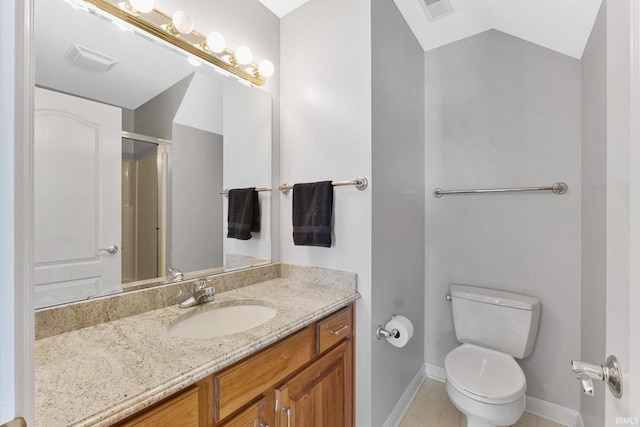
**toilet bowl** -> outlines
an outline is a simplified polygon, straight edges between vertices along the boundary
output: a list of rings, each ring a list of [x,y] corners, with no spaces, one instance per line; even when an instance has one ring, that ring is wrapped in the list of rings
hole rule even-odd
[[[462,344],[448,353],[445,359],[446,389],[451,401],[464,415],[462,425],[469,427],[492,427],[513,425],[519,420],[525,409],[526,376],[515,359],[523,359],[531,354],[537,333],[540,311],[540,302],[536,298],[490,289],[461,285],[450,285],[454,325],[456,337]]]
[[[482,427],[509,426],[517,422],[524,412],[525,404],[526,378],[522,370],[513,357],[504,353],[470,344],[462,344],[447,355],[445,361],[446,389],[452,403],[466,416],[466,427]]]

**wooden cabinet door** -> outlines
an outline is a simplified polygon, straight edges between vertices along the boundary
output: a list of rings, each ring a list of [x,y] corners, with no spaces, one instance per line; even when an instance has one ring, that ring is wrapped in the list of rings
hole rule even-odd
[[[227,422],[223,424],[223,427],[268,427],[267,416],[267,397],[262,397],[262,398],[245,409],[233,417]]]
[[[277,418],[279,427],[305,427],[309,426],[320,427],[345,427],[353,425],[352,400],[351,340],[343,343],[327,354],[319,359],[309,367],[288,381],[276,390],[276,407],[279,414]]]

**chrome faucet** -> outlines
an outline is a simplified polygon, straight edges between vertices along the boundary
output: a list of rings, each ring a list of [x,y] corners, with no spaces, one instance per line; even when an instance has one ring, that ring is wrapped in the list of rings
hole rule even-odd
[[[186,308],[212,301],[215,299],[215,286],[211,286],[207,287],[207,284],[211,284],[212,278],[210,277],[206,279],[200,279],[196,282],[195,289],[193,295],[178,304],[180,308]]]
[[[168,267],[168,271],[167,280],[169,282],[173,282],[182,281],[184,277],[182,272],[178,269],[174,267]]]

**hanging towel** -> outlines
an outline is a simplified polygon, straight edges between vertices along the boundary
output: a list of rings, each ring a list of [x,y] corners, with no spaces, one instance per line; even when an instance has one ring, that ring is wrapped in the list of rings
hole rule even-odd
[[[251,239],[251,231],[256,232],[260,232],[260,212],[258,198],[258,193],[254,187],[250,188],[238,189],[229,189],[228,222],[228,232],[227,237],[242,240],[247,240]]]
[[[333,186],[331,181],[313,183],[295,184],[293,188],[293,239],[295,245],[329,247],[331,246],[331,231],[333,196]]]

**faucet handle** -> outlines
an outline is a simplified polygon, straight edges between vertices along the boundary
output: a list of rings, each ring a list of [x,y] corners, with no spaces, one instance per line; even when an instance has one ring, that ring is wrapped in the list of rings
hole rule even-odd
[[[168,271],[167,280],[170,282],[183,281],[184,277],[183,273],[178,269],[174,267],[168,267]]]
[[[195,287],[195,291],[199,291],[205,289],[207,284],[207,281],[204,279],[198,279],[196,282]]]

